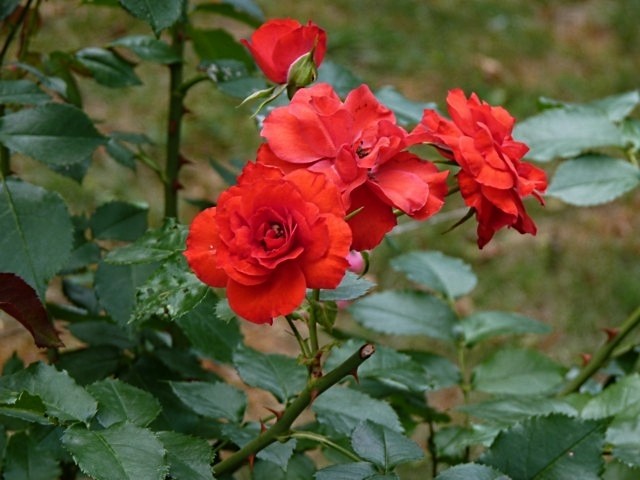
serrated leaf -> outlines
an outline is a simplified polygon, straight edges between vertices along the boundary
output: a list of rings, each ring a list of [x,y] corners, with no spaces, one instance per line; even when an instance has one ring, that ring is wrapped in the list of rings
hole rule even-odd
[[[168,44],[161,40],[148,35],[132,35],[120,38],[110,43],[110,46],[118,46],[125,47],[131,50],[142,59],[162,64],[168,64],[180,61],[180,57],[175,52]]]
[[[520,396],[516,397],[500,398],[477,403],[458,406],[456,409],[464,412],[477,418],[502,425],[509,425],[533,416],[546,415],[553,413],[560,413],[569,416],[578,416],[578,410],[563,400],[537,396]]]
[[[406,351],[402,353],[407,355],[415,362],[420,365],[428,379],[432,390],[436,390],[459,384],[460,382],[460,372],[457,366],[450,360],[442,356],[430,352],[414,351]]]
[[[87,387],[88,392],[98,401],[98,409],[97,418],[101,425],[106,428],[120,422],[128,422],[141,427],[145,427],[153,421],[160,412],[161,408],[160,404],[150,393],[116,379],[108,378],[92,384]]]
[[[330,290],[320,290],[320,301],[353,300],[362,296],[369,292],[375,285],[374,283],[363,277],[361,277],[352,272],[346,272],[346,273],[342,280],[336,289]]]
[[[243,338],[237,321],[225,321],[217,316],[216,309],[219,302],[211,290],[199,304],[176,321],[195,349],[201,354],[213,360],[225,363],[231,363],[233,352],[238,346]]]
[[[634,373],[623,378],[610,386],[586,403],[581,413],[582,417],[588,419],[598,419],[613,416],[623,412],[633,406],[640,404],[640,374]]]
[[[93,47],[89,47],[76,52],[76,58],[91,74],[97,83],[112,88],[119,88],[137,85],[141,85],[142,83],[135,73],[132,64],[113,51],[101,48]]]
[[[541,99],[545,106],[554,107],[583,107],[600,110],[606,113],[609,119],[613,122],[617,122],[621,121],[631,113],[637,106],[640,101],[640,93],[636,90],[632,91],[610,96],[592,101],[582,104],[566,102],[545,98]]]
[[[109,263],[122,265],[126,264],[149,263],[165,260],[175,254],[182,252],[185,247],[185,243],[188,230],[186,226],[179,224],[173,218],[167,218],[161,228],[149,230],[132,244],[112,251],[106,256],[105,260]]]
[[[121,5],[134,16],[150,25],[156,35],[166,28],[170,27],[179,20],[182,14],[184,6],[184,0],[167,0],[160,2],[145,0],[119,0]]]
[[[116,323],[122,327],[127,325],[134,310],[136,289],[143,284],[158,267],[157,263],[129,265],[112,265],[101,261],[95,275],[95,287],[100,303]]]
[[[498,351],[475,368],[473,372],[473,382],[474,388],[489,393],[511,395],[539,395],[553,391],[564,380],[564,368],[547,357],[537,351],[512,348],[507,348]]]
[[[412,280],[434,291],[441,293],[449,298],[456,298],[471,292],[477,283],[477,278],[469,265],[460,259],[448,256],[438,251],[427,252],[423,251],[415,251],[398,256],[391,260],[391,266],[396,270],[404,273]]]
[[[207,418],[216,419],[223,418],[238,423],[242,420],[247,403],[247,399],[243,391],[224,383],[203,382],[193,381],[191,382],[169,382],[174,393],[185,405],[196,413]]]
[[[78,323],[70,324],[68,327],[74,337],[85,343],[95,346],[109,346],[124,350],[134,348],[136,344],[129,333],[120,326],[107,321],[95,320],[89,320]]]
[[[56,363],[57,367],[64,370],[79,384],[83,386],[96,381],[115,374],[123,361],[123,355],[121,351],[112,347],[104,346],[88,347],[61,353]]]
[[[120,164],[124,166],[133,170],[135,167],[136,154],[128,147],[123,143],[112,137],[110,137],[106,146],[106,150],[109,155]]]
[[[13,403],[0,405],[0,415],[18,419],[34,424],[50,425],[52,423],[51,419],[47,417],[45,406],[39,397],[31,395],[25,392],[18,394],[15,401],[8,399]]]
[[[350,435],[354,428],[363,421],[370,420],[374,423],[384,426],[394,431],[402,433],[403,429],[396,413],[386,402],[374,399],[363,393],[346,387],[334,387],[324,392],[313,401],[312,408],[320,423],[343,435]]]
[[[256,28],[265,21],[264,14],[258,5],[252,0],[221,0],[216,2],[197,5],[195,9],[197,11],[209,12],[214,13],[238,20]]]
[[[72,224],[66,206],[60,196],[31,184],[10,180],[0,183],[0,235],[0,272],[8,272],[15,273],[35,289],[41,299],[43,300],[47,282],[66,262],[72,247]]]
[[[353,431],[350,437],[351,445],[355,453],[359,455],[362,459],[367,460],[381,467],[387,472],[396,466],[403,463],[420,460],[424,457],[424,452],[414,441],[397,432],[370,421],[360,423]]]
[[[253,473],[255,478],[262,478],[272,480],[307,480],[313,478],[316,471],[314,463],[307,455],[297,453],[293,455],[286,466],[285,470],[271,461],[260,460],[255,463]]]
[[[59,463],[51,451],[45,448],[25,432],[19,432],[11,436],[8,445],[3,467],[3,480],[55,480],[59,478],[61,471]]]
[[[80,426],[73,426],[66,430],[62,438],[63,445],[72,455],[82,471],[97,480],[137,480],[141,479],[156,480],[163,480],[168,472],[168,466],[164,459],[166,452],[162,444],[150,430],[139,427],[129,423],[121,423],[102,430],[92,431]]]
[[[149,209],[147,205],[134,204],[118,201],[113,201],[99,206],[89,220],[89,225],[93,233],[93,237],[97,239],[105,239],[125,241],[134,241],[147,231],[147,218]]]
[[[604,466],[601,451],[604,439],[604,423],[596,421],[583,421],[557,414],[544,417],[536,417],[522,422],[499,434],[487,453],[481,458],[481,462],[497,469],[515,479],[556,480],[598,480]]]
[[[510,480],[509,477],[494,469],[484,465],[473,463],[464,464],[456,465],[444,471],[437,476],[435,480]]]
[[[613,456],[622,462],[636,468],[640,468],[640,402],[634,404],[616,416],[608,427],[606,433],[606,442],[613,447],[612,452]]]
[[[454,339],[454,329],[457,319],[455,314],[451,309],[448,304],[434,296],[415,291],[385,291],[385,292],[373,294],[360,300],[349,307],[349,311],[357,322],[363,326],[380,333],[399,335],[423,335],[437,339],[450,341]]]
[[[531,148],[526,157],[533,160],[545,162],[560,157],[574,157],[585,151],[596,148],[609,147],[624,147],[624,139],[621,129],[611,121],[608,114],[603,109],[586,106],[573,106],[567,107],[550,109],[516,124],[513,137],[527,144]]]
[[[293,358],[277,354],[266,354],[247,348],[238,348],[233,355],[233,363],[243,381],[250,386],[261,388],[270,392],[282,403],[296,395],[304,388],[307,378],[307,370]]]
[[[3,403],[15,403],[21,392],[27,392],[31,395],[39,397],[46,409],[48,415],[56,418],[62,422],[86,422],[95,415],[97,408],[96,400],[83,388],[77,385],[71,377],[65,372],[58,371],[55,367],[38,362],[32,364],[26,369],[5,377],[0,377],[0,390]],[[11,399],[10,393],[15,397],[15,401],[7,401]]]
[[[209,291],[209,287],[203,283],[187,268],[186,260],[179,254],[166,260],[136,291],[136,301],[131,321],[139,323],[155,318],[159,318],[172,321],[191,311],[203,300]]]
[[[289,460],[292,456],[297,443],[295,439],[291,439],[282,443],[273,443],[261,450],[256,455],[257,458],[274,464],[278,466],[282,469],[286,468]],[[221,425],[222,436],[240,447],[241,448],[261,434],[261,428],[256,422],[251,423],[247,423],[241,426],[237,424],[229,423]]]
[[[99,146],[105,143],[106,139],[98,132],[93,124],[83,111],[67,104],[53,103],[48,103],[29,109],[25,109],[0,117],[0,142],[9,148],[52,166],[70,165],[83,162]]]
[[[266,448],[260,451],[256,456],[259,459],[267,461],[276,465],[283,470],[286,469],[289,462],[295,450],[297,443],[297,439],[290,439],[285,442],[279,442],[273,443]]]
[[[345,464],[333,465],[322,469],[317,472],[315,476],[315,480],[365,480],[376,474],[377,471],[373,464],[366,462],[355,462]]]
[[[476,313],[462,319],[459,325],[464,337],[465,344],[469,347],[473,346],[479,342],[491,338],[502,335],[509,335],[530,333],[541,334],[545,334],[551,331],[550,327],[538,321],[522,315],[508,312],[491,311]]]
[[[399,390],[418,392],[422,393],[431,389],[432,385],[430,376],[418,362],[414,362],[410,356],[399,352],[389,347],[378,345],[376,349],[376,353],[359,367],[357,374],[361,382],[367,379],[376,380],[386,385]],[[362,342],[354,340],[349,340],[339,347],[331,349],[331,355],[325,363],[325,370],[331,370],[344,361],[351,355],[360,348]]]
[[[498,434],[503,430],[502,426],[474,423],[470,427],[452,426],[445,426],[436,431],[434,438],[434,442],[438,456],[449,463],[454,463],[463,461],[466,452],[470,447],[477,446],[489,447]]]
[[[169,474],[172,479],[179,480],[214,480],[212,474],[211,465],[214,455],[211,447],[206,440],[189,436],[175,432],[168,432],[158,432],[156,435],[163,445],[167,453],[167,461],[169,465]]]
[[[46,75],[36,68],[26,63],[17,62],[12,65],[28,72],[38,79],[41,85],[58,93],[65,99],[69,99],[69,85],[62,78]]]
[[[424,109],[436,109],[436,104],[432,102],[424,102],[412,101],[399,92],[392,86],[386,86],[376,91],[375,95],[378,100],[394,112],[399,124],[406,126],[412,126],[417,124],[421,121]]]
[[[609,202],[640,185],[640,169],[626,161],[602,155],[586,155],[581,157],[563,162],[556,171],[552,179],[547,192],[549,196],[559,198],[567,203],[578,206],[590,206]]]
[[[59,347],[63,345],[57,332],[45,308],[35,290],[14,273],[0,273],[0,309],[5,311],[29,330],[37,346],[41,348],[54,347]]]
[[[247,66],[251,66],[254,62],[245,48],[227,31],[223,29],[212,29],[208,30],[193,28],[189,28],[189,34],[193,43],[193,47],[201,62],[209,62],[217,60],[239,60]]]
[[[51,101],[51,97],[43,91],[34,83],[28,80],[0,80],[0,104],[36,105]]]

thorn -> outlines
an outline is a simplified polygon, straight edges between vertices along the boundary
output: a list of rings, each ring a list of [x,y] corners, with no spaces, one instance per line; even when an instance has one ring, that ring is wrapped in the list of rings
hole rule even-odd
[[[310,391],[310,400],[311,398],[310,404],[312,404],[319,394],[318,390],[314,389]]]
[[[267,431],[266,424],[265,426],[264,422],[260,421],[260,432],[263,433]]]
[[[357,369],[352,370],[350,373],[354,378],[357,384],[358,383],[359,385],[359,379]]]
[[[580,354],[582,361],[583,366],[585,366],[591,361],[592,355],[588,353],[584,353]]]
[[[176,191],[182,190],[185,187],[177,180],[176,179],[173,183],[173,190]]]
[[[169,128],[168,128],[170,136],[171,135],[175,135],[177,131],[177,128],[178,122],[176,122],[176,120],[171,119],[169,122]]]
[[[189,165],[195,163],[182,155],[180,154],[178,158],[178,163],[180,168],[181,167],[185,165]]]
[[[611,342],[619,333],[619,329],[617,328],[603,328],[603,331],[606,333],[607,337],[607,343]]]
[[[183,105],[182,110],[182,115],[187,115],[192,113],[192,110]]]
[[[249,467],[252,472],[254,468],[255,457],[257,456],[255,454],[252,454],[248,457]]]
[[[285,411],[277,411],[277,410],[266,407],[265,408],[275,416],[277,420],[279,420],[281,419],[284,412]]]

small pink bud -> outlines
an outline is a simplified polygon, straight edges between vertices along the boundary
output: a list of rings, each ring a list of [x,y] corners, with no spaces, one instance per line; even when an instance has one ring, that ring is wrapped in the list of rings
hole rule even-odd
[[[364,271],[365,267],[365,261],[361,252],[353,250],[347,256],[347,260],[349,264],[348,270],[356,274],[360,274]]]

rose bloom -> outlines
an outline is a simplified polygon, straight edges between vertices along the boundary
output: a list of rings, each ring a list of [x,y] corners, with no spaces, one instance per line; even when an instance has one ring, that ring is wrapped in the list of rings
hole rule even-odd
[[[259,27],[252,35],[249,41],[244,39],[240,40],[249,50],[255,61],[266,77],[274,83],[281,84],[287,83],[290,67],[299,59],[313,50],[313,60],[317,68],[321,64],[326,52],[327,39],[325,31],[310,21],[305,26],[292,19],[274,19],[268,21]]]
[[[344,218],[345,212],[338,189],[322,174],[299,170],[285,175],[279,169],[251,163],[245,167],[236,186],[231,187],[220,195],[217,205],[198,214],[191,224],[184,254],[190,266],[200,280],[213,287],[225,287],[230,308],[241,317],[256,323],[271,323],[274,317],[290,314],[303,302],[307,288],[319,288],[332,289],[338,286],[349,265],[347,259],[351,242],[351,232]]]
[[[474,209],[477,220],[478,245],[480,249],[489,242],[497,230],[506,227],[511,227],[522,233],[536,234],[536,226],[525,210],[522,198],[532,194],[543,204],[541,195],[547,188],[547,179],[544,171],[520,159],[529,151],[526,145],[513,139],[512,132],[515,120],[504,108],[491,106],[473,94],[467,99],[461,89],[449,91],[447,98],[448,111],[452,120],[446,119],[433,110],[425,110],[421,123],[411,133],[413,140],[431,143],[446,157],[458,164],[461,168],[457,175],[459,188],[466,205]]]
[[[416,219],[427,219],[442,207],[447,190],[446,183],[447,171],[441,172],[431,163],[423,160],[406,150],[410,145],[407,132],[397,124],[393,112],[379,102],[367,86],[363,85],[349,93],[343,103],[330,85],[322,83],[297,91],[289,105],[274,109],[264,121],[261,134],[267,141],[258,151],[258,163],[277,166],[284,171],[303,169],[325,173],[338,187],[350,217],[348,221],[353,233],[353,250],[366,250],[374,248],[396,224],[396,209]]]

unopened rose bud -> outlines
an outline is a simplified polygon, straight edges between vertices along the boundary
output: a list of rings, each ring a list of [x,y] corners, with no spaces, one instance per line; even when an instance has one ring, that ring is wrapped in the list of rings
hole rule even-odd
[[[316,65],[314,61],[315,47],[313,50],[303,55],[292,63],[287,75],[287,83],[290,89],[298,89],[307,86],[316,80],[318,74]]]
[[[348,270],[356,274],[360,274],[364,271],[365,267],[365,261],[361,252],[355,251],[351,251],[347,256],[347,260],[349,264]]]

